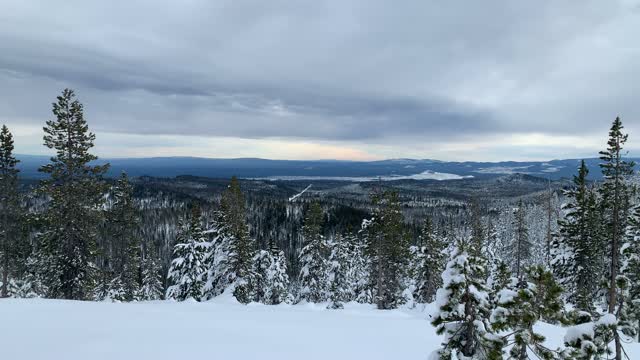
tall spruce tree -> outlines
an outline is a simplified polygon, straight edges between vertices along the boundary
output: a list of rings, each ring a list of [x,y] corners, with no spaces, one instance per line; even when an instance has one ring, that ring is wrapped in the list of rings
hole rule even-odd
[[[419,247],[421,261],[418,262],[418,269],[416,269],[416,288],[414,294],[415,301],[422,303],[428,303],[433,301],[437,290],[442,284],[442,279],[440,275],[444,270],[447,261],[445,252],[447,245],[443,238],[434,231],[431,219],[427,217],[424,221],[419,238],[420,248]]]
[[[330,303],[329,308],[334,309],[341,309],[344,307],[343,303],[349,300],[350,287],[348,283],[347,272],[348,274],[349,252],[349,244],[340,236],[338,236],[329,243],[329,250],[330,254],[328,260],[327,279]]]
[[[200,300],[204,283],[204,278],[206,274],[205,260],[208,244],[202,226],[202,215],[198,206],[193,206],[190,216],[181,223],[173,254],[173,258],[168,274],[168,280],[172,284],[167,290],[166,298],[181,301],[188,299]]]
[[[520,200],[517,205],[516,209],[514,211],[514,232],[511,247],[512,256],[515,261],[514,268],[517,277],[520,281],[525,273],[525,269],[532,257],[532,250],[533,244],[530,238],[525,216],[526,214],[526,209],[522,200]]]
[[[485,231],[484,227],[482,223],[481,211],[480,206],[478,200],[474,199],[470,204],[471,220],[471,246],[470,251],[474,251],[476,256],[487,255],[483,253],[486,251],[487,244],[487,240],[485,235]]]
[[[43,181],[41,190],[49,199],[44,217],[46,224],[39,238],[39,269],[48,290],[47,296],[53,298],[76,299],[87,299],[93,286],[95,267],[93,263],[96,252],[97,227],[103,217],[102,204],[105,185],[101,178],[108,169],[108,165],[91,165],[98,158],[88,151],[94,146],[95,135],[90,132],[83,114],[83,105],[76,99],[73,90],[65,89],[53,105],[53,113],[57,119],[46,121],[44,141],[45,146],[56,151],[50,163],[40,168],[41,172],[48,174],[49,178]]]
[[[137,297],[142,301],[161,300],[164,294],[163,278],[161,274],[162,268],[158,257],[155,251],[152,247],[148,246],[141,264],[141,285],[139,293]]]
[[[140,217],[139,211],[134,202],[133,195],[133,187],[124,171],[113,188],[111,195],[113,199],[113,203],[111,208],[107,213],[107,227],[110,231],[109,238],[111,245],[114,249],[111,263],[114,269],[116,276],[120,278],[122,286],[123,301],[131,301],[135,300],[140,290],[141,282],[141,240],[139,230]]]
[[[348,234],[345,239],[349,246],[349,253],[347,269],[347,283],[349,287],[349,301],[357,301],[361,303],[366,303],[370,302],[370,295],[368,286],[369,282],[369,273],[368,258],[365,252],[365,245],[361,238],[353,234]]]
[[[621,262],[621,251],[625,239],[623,235],[629,210],[629,187],[626,179],[633,174],[634,163],[624,159],[623,148],[629,136],[623,133],[624,128],[619,117],[616,117],[611,126],[606,150],[600,152],[600,158],[602,162],[600,166],[605,180],[600,188],[604,217],[603,222],[608,235],[607,242],[607,248],[609,252],[608,265],[608,278],[607,309],[608,313],[616,316],[621,315],[620,311],[622,306],[620,290],[618,284]],[[616,360],[622,360],[623,354],[622,344],[619,333],[615,330],[614,335]]]
[[[2,269],[0,297],[5,297],[9,296],[9,284],[11,276],[16,276],[15,271],[20,261],[20,227],[21,221],[18,188],[18,172],[17,165],[19,161],[15,157],[13,153],[14,149],[14,143],[12,135],[7,127],[3,125],[0,131],[0,257],[0,269]]]
[[[304,246],[301,250],[299,257],[300,272],[298,279],[300,289],[298,296],[300,301],[314,302],[314,303],[326,301],[328,298],[327,279],[327,257],[328,247],[324,236],[322,233],[322,228],[324,221],[324,215],[321,207],[318,202],[313,202],[310,206],[304,221],[303,230],[303,234]]]
[[[626,234],[627,239],[625,248],[623,249],[624,261],[622,268],[622,273],[628,286],[625,302],[626,314],[630,323],[633,322],[636,324],[630,324],[629,335],[636,334],[640,343],[640,207],[637,206],[630,220]]]
[[[269,278],[269,270],[273,261],[271,254],[268,250],[258,250],[252,260],[254,277],[253,286],[253,301],[263,303],[267,303],[266,294],[268,291],[270,286],[268,278]]]
[[[501,360],[504,341],[494,333],[490,322],[491,306],[484,276],[486,263],[484,259],[475,255],[466,249],[471,245],[461,242],[454,250],[442,276],[443,286],[437,291],[436,300],[438,310],[434,315],[432,324],[436,329],[437,334],[444,335],[444,341],[441,348],[434,353],[432,358],[447,360],[451,360],[453,353],[459,359],[476,359]]]
[[[272,240],[269,251],[272,259],[267,272],[267,281],[268,285],[267,290],[265,293],[265,302],[270,305],[275,305],[291,301],[291,297],[289,291],[289,277],[287,271],[287,262],[283,251],[278,248]]]
[[[380,194],[374,194],[373,199],[374,203],[377,207],[372,218],[367,227],[367,254],[370,260],[370,277],[371,287],[374,291],[374,300],[379,309],[392,309],[397,307],[403,300],[402,280],[405,275],[409,254],[408,235],[405,230],[399,197],[396,191],[386,191]]]
[[[254,298],[254,287],[255,275],[253,271],[253,260],[255,253],[255,241],[250,237],[246,220],[246,203],[238,180],[234,175],[229,185],[222,195],[220,210],[215,216],[214,223],[209,231],[214,238],[210,245],[210,249],[207,259],[208,272],[206,284],[204,290],[204,298],[211,298],[219,295],[229,290],[240,303],[247,304]]]
[[[595,193],[589,189],[587,181],[588,169],[583,159],[577,174],[573,179],[574,187],[564,192],[568,202],[563,206],[566,213],[564,219],[560,220],[560,234],[553,240],[553,254],[552,265],[554,273],[568,294],[568,299],[578,309],[592,313],[595,311],[593,304],[600,271],[595,260],[597,256],[599,241],[597,214],[597,203]]]

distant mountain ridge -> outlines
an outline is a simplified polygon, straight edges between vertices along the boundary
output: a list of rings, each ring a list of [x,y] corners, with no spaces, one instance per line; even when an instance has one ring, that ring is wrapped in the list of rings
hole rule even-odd
[[[571,178],[577,171],[580,159],[571,159],[544,161],[462,162],[453,162],[425,159],[395,159],[371,161],[311,160],[273,160],[253,158],[222,159],[190,157],[154,157],[152,158],[123,158],[99,159],[97,163],[109,162],[111,166],[109,175],[114,176],[124,171],[133,176],[175,177],[182,175],[217,178],[227,178],[234,175],[242,178],[285,179],[294,180],[320,178],[341,179],[355,181],[361,179],[368,180],[381,177],[385,180],[403,179],[432,180],[450,180],[473,177],[478,178],[488,178],[511,174],[524,174],[547,179],[555,180],[563,178]],[[38,168],[49,161],[49,156],[25,155],[16,155],[20,161],[21,176],[25,178],[39,178],[43,175],[38,172]],[[596,158],[585,159],[590,171],[590,178],[596,180],[602,177],[598,165],[601,161]],[[631,159],[640,162],[640,158]]]

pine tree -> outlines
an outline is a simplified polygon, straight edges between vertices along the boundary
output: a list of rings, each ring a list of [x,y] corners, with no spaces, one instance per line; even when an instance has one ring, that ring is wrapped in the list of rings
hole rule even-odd
[[[164,292],[164,288],[162,280],[160,262],[155,253],[152,249],[148,247],[146,254],[142,262],[142,275],[141,286],[137,297],[142,301],[149,301],[162,299]]]
[[[206,284],[204,290],[204,298],[211,298],[219,295],[229,290],[240,303],[247,304],[254,298],[254,287],[255,275],[253,271],[254,241],[249,235],[246,219],[245,200],[238,180],[234,175],[229,186],[222,195],[221,208],[217,214],[209,232],[214,238],[210,246],[210,251],[207,257],[208,271]]]
[[[370,303],[371,296],[368,285],[370,283],[369,278],[369,261],[367,256],[365,253],[365,243],[357,236],[352,234],[348,234],[345,239],[345,240],[349,246],[349,253],[347,269],[347,280],[349,301],[356,301],[362,303]]]
[[[328,261],[327,283],[329,284],[330,302],[329,308],[334,309],[341,309],[344,307],[343,303],[349,300],[349,288],[347,275],[348,271],[349,253],[348,245],[340,235],[330,243],[330,255]]]
[[[275,305],[291,301],[289,291],[289,277],[287,271],[287,264],[284,252],[277,248],[273,242],[270,247],[270,253],[272,260],[267,273],[267,280],[269,285],[265,294],[265,299],[268,305]]]
[[[529,234],[529,230],[526,223],[525,214],[526,210],[522,201],[520,200],[514,212],[514,237],[511,246],[513,258],[515,259],[514,269],[516,273],[516,277],[521,280],[524,275],[524,270],[528,263],[529,263],[532,256],[532,250],[533,244],[530,239]]]
[[[324,221],[324,217],[321,206],[318,202],[313,202],[310,207],[304,221],[303,232],[304,242],[307,244],[302,248],[298,257],[300,266],[300,272],[298,279],[300,288],[298,301],[305,301],[315,303],[326,301],[328,299],[327,278],[327,244],[325,239],[321,232]]]
[[[416,273],[416,289],[414,295],[414,299],[419,303],[429,303],[433,301],[437,290],[442,284],[440,275],[444,270],[446,263],[446,256],[445,252],[447,245],[445,241],[433,229],[432,223],[430,218],[426,218],[423,225],[419,239],[421,245],[418,266]]]
[[[490,293],[491,303],[495,306],[499,300],[499,294],[503,289],[512,288],[512,283],[514,280],[511,276],[511,272],[507,263],[501,260],[494,259],[495,265],[492,266],[492,270],[488,281],[488,285],[490,289]]]
[[[269,250],[261,250],[256,253],[253,260],[253,293],[254,301],[263,303],[269,305],[275,305],[289,301],[289,278],[287,272],[286,260],[282,251],[278,249],[272,241],[270,241]]]
[[[230,253],[229,253],[231,268],[234,273],[235,280],[234,295],[239,302],[244,303],[248,303],[250,299],[251,287],[251,260],[253,255],[254,247],[253,241],[249,236],[246,221],[245,201],[237,178],[234,176],[231,180],[229,188],[223,195],[222,202],[222,206],[228,230],[232,240],[230,244]]]
[[[576,305],[578,309],[593,313],[595,310],[593,306],[593,299],[596,292],[599,270],[595,261],[599,244],[596,196],[588,187],[587,181],[588,169],[583,159],[577,175],[573,177],[574,188],[566,191],[565,195],[568,201],[564,208],[566,212],[565,217],[560,222],[560,233],[553,242],[553,253],[552,266],[556,276],[569,295],[568,300]]]
[[[122,301],[131,301],[136,300],[136,297],[140,290],[141,282],[141,241],[139,233],[139,224],[140,220],[138,210],[134,202],[133,195],[133,187],[129,181],[127,175],[123,172],[112,190],[113,205],[107,215],[107,222],[110,232],[110,239],[116,251],[111,262],[114,266],[114,270],[121,282],[123,287],[122,291],[123,295]]]
[[[627,177],[633,174],[634,163],[623,159],[623,148],[629,136],[623,133],[622,121],[617,116],[611,127],[606,150],[600,152],[602,162],[600,166],[605,179],[600,189],[600,194],[602,198],[605,225],[608,236],[609,263],[608,276],[608,292],[607,297],[608,313],[615,316],[620,315],[619,309],[622,305],[618,283],[621,263],[620,257],[624,239],[623,234],[626,227],[626,214],[628,210],[629,198],[629,189],[627,183]],[[622,360],[623,353],[621,339],[616,330],[614,334],[616,360]]]
[[[112,278],[108,285],[106,299],[116,302],[121,302],[130,301],[127,296],[124,283],[121,276],[116,276]]]
[[[467,250],[468,244],[461,244],[455,249],[442,275],[443,286],[436,292],[438,311],[434,316],[432,324],[436,329],[437,334],[446,336],[441,349],[435,353],[433,357],[450,360],[453,354],[459,359],[484,359],[497,360],[502,359],[503,340],[494,333],[489,320],[491,309],[485,281],[482,275],[486,272],[484,259],[473,255]]]
[[[528,348],[534,355],[534,359],[555,359],[559,353],[559,350],[552,350],[544,346],[545,337],[534,331],[534,325],[542,318],[557,320],[562,317],[563,304],[560,298],[562,291],[561,287],[554,281],[552,273],[539,266],[535,266],[527,269],[527,280],[518,281],[514,278],[510,283],[513,287],[509,286],[498,292],[496,307],[493,312],[491,318],[494,329],[498,331],[506,331],[509,335],[508,343],[513,343],[510,352],[510,359],[526,360],[530,358]]]
[[[253,285],[253,300],[262,303],[267,303],[266,294],[269,290],[269,270],[272,264],[273,259],[269,251],[265,250],[258,250],[254,256],[252,261],[253,265],[254,280]]]
[[[374,194],[373,201],[377,207],[373,218],[367,225],[367,240],[366,251],[370,261],[370,286],[373,290],[374,300],[377,305],[378,309],[394,309],[404,300],[403,294],[402,281],[405,275],[409,254],[408,237],[404,227],[403,218],[398,193],[394,191],[387,191],[381,194]]]
[[[564,359],[581,360],[593,360],[610,359],[613,352],[609,345],[615,341],[615,334],[617,331],[618,325],[616,317],[612,314],[606,314],[596,321],[592,321],[592,316],[586,312],[578,312],[574,321],[576,324],[568,328],[564,340],[566,348],[563,352]]]
[[[49,298],[87,299],[92,288],[95,272],[94,259],[96,252],[97,227],[103,216],[100,206],[103,201],[105,186],[101,178],[108,168],[108,165],[91,165],[98,158],[90,153],[96,135],[90,132],[83,115],[83,107],[72,90],[66,88],[53,105],[53,112],[57,119],[47,121],[44,139],[45,146],[56,151],[56,155],[51,158],[51,163],[42,167],[40,171],[49,175],[49,179],[43,181],[41,191],[50,199],[45,214],[46,226],[40,237],[39,257],[41,277],[46,283]]]
[[[204,283],[204,277],[206,273],[205,262],[205,258],[208,246],[201,223],[202,219],[200,210],[198,206],[193,206],[190,217],[182,222],[176,243],[174,247],[173,258],[168,274],[168,280],[172,284],[167,290],[166,298],[182,301],[191,298],[195,300],[200,300]]]
[[[13,137],[8,128],[4,124],[0,131],[0,257],[0,267],[2,270],[0,297],[5,297],[9,296],[9,284],[11,279],[10,275],[16,275],[15,271],[20,261],[20,227],[21,221],[18,188],[18,172],[17,165],[19,161],[13,156],[14,144]]]
[[[628,286],[625,307],[629,323],[635,322],[635,326],[630,324],[629,335],[633,335],[635,333],[638,337],[638,342],[640,342],[640,207],[636,207],[635,211],[631,217],[626,234],[626,245],[623,250],[624,260],[622,268],[622,273]]]
[[[476,256],[487,255],[485,254],[487,243],[485,235],[485,230],[482,221],[481,215],[480,206],[477,200],[471,201],[471,247],[470,251],[474,252]]]

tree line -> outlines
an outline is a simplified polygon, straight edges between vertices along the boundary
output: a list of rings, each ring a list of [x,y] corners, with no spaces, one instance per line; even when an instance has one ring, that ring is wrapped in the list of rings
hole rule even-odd
[[[526,222],[527,208],[521,201],[512,209],[510,237],[500,238],[497,224],[483,222],[478,202],[471,202],[466,229],[436,229],[430,218],[425,218],[416,240],[406,226],[398,191],[377,189],[371,194],[372,210],[356,231],[346,231],[327,238],[322,231],[325,218],[321,204],[313,201],[304,215],[302,232],[303,246],[292,260],[272,240],[260,246],[250,234],[245,196],[237,178],[232,178],[212,216],[206,216],[195,202],[180,222],[173,244],[172,259],[166,274],[154,246],[140,234],[140,208],[135,204],[132,184],[124,173],[111,185],[103,178],[109,165],[95,165],[96,156],[90,153],[95,137],[84,118],[83,107],[72,90],[65,89],[52,106],[55,119],[45,122],[44,145],[56,153],[40,171],[47,175],[34,192],[44,203],[38,211],[25,207],[18,188],[18,173],[13,137],[5,125],[0,132],[0,240],[1,296],[25,297],[38,296],[59,299],[131,301],[167,299],[204,301],[220,296],[231,296],[241,303],[259,302],[271,305],[302,302],[325,303],[330,309],[340,309],[348,302],[371,303],[381,310],[434,301],[439,309],[431,322],[445,339],[435,358],[501,359],[507,353],[513,359],[529,359],[532,355],[544,359],[599,359],[613,356],[618,360],[624,357],[623,336],[635,336],[640,326],[640,211],[636,189],[631,180],[634,164],[625,160],[624,146],[628,138],[618,117],[612,124],[606,149],[601,152],[603,183],[590,183],[584,161],[564,195],[566,202],[554,228],[549,204],[547,237],[542,256],[535,257],[536,248]],[[564,348],[548,350],[533,325],[542,320],[567,326]],[[99,238],[107,236],[109,246],[100,246]]]

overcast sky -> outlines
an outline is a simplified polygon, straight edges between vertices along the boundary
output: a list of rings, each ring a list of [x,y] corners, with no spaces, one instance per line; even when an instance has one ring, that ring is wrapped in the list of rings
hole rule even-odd
[[[629,147],[634,155],[640,147],[640,5],[638,1],[514,1],[268,0],[100,1],[0,0],[0,123],[6,123],[15,134],[17,153],[44,154],[42,127],[51,116],[51,104],[64,87],[74,88],[85,107],[85,115],[97,137],[95,152],[102,157],[151,156],[255,157],[289,159],[372,159],[406,157],[451,160],[539,160],[593,156],[604,146],[610,122],[619,114],[630,135]]]

